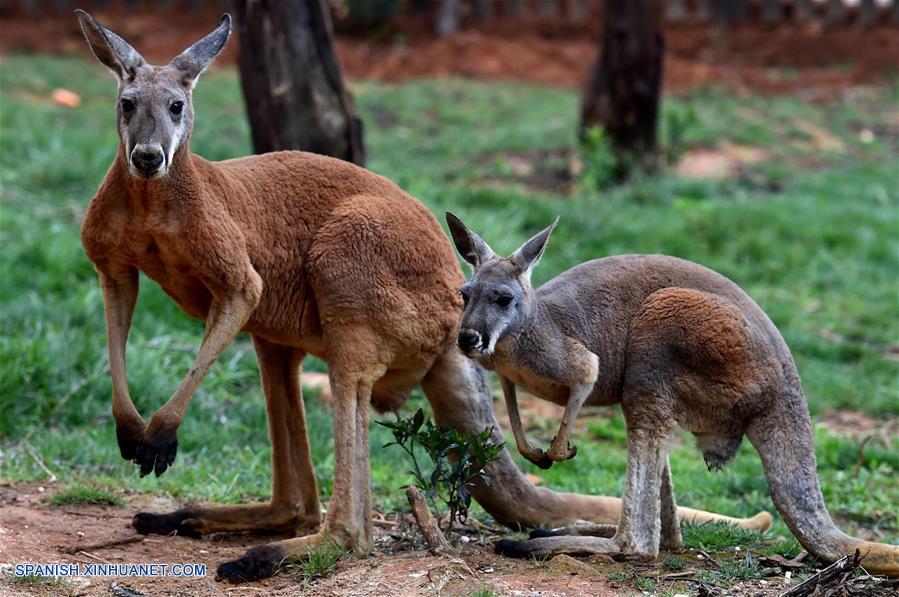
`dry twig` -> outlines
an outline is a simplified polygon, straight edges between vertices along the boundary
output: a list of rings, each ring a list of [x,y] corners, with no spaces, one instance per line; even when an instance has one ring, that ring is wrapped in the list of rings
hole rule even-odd
[[[439,527],[424,498],[418,489],[414,485],[407,486],[406,495],[411,507],[418,527],[425,539],[429,547],[429,551],[435,555],[449,549],[450,545],[440,530]]]
[[[145,541],[145,537],[140,535],[133,535],[94,544],[72,546],[64,548],[60,548],[60,553],[73,554],[84,551],[102,549],[115,546],[141,542]]]
[[[860,553],[857,549],[854,555],[844,557],[810,577],[800,584],[787,591],[782,593],[780,597],[806,597],[810,595],[819,593],[820,589],[824,589],[833,584],[839,584],[845,581],[847,576],[858,567],[861,559]]]

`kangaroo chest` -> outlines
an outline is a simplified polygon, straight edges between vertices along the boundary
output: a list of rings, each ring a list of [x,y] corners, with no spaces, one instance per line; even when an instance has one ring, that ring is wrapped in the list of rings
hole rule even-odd
[[[135,261],[138,268],[154,281],[187,313],[196,318],[203,319],[207,316],[212,299],[212,295],[202,281],[200,274],[193,269],[168,233],[140,229],[131,231],[132,238],[137,241],[133,243]]]

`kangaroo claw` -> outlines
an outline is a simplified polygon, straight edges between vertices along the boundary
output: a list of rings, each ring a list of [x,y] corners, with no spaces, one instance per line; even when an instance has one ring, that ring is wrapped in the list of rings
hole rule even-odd
[[[560,446],[556,446],[555,437],[547,454],[547,457],[554,462],[559,462],[571,459],[575,457],[577,453],[577,446],[573,447],[569,444],[566,444],[566,448],[563,450]]]
[[[531,452],[520,452],[526,459],[542,469],[548,469],[553,465],[553,460],[547,453],[540,449],[536,449]]]

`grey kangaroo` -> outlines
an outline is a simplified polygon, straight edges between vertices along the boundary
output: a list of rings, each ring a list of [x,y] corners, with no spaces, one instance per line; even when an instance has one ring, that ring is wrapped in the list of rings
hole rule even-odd
[[[457,344],[466,355],[499,374],[519,452],[544,468],[576,454],[568,445],[569,430],[583,405],[621,404],[628,430],[628,465],[619,524],[613,538],[540,532],[527,541],[499,541],[496,551],[514,557],[544,556],[559,553],[614,553],[655,559],[660,547],[679,548],[681,541],[667,451],[677,426],[692,432],[710,470],[723,467],[735,455],[745,433],[761,456],[774,503],[795,536],[809,552],[828,563],[860,549],[867,571],[899,576],[899,547],[853,539],[836,528],[825,506],[817,477],[810,418],[795,363],[778,330],[755,302],[731,280],[698,264],[662,255],[622,255],[586,262],[566,271],[535,290],[530,284],[531,272],[541,258],[555,223],[530,239],[507,258],[497,256],[488,244],[454,215],[447,213],[447,222],[459,254],[473,267],[473,276],[459,289],[464,305]],[[566,406],[560,430],[547,453],[528,445],[518,415],[514,388],[520,385],[535,396]]]

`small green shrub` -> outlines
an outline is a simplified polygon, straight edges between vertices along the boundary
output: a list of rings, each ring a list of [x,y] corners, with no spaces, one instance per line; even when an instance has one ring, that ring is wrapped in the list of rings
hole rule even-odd
[[[695,109],[692,105],[688,106],[682,106],[675,104],[667,103],[663,106],[662,115],[662,142],[666,163],[670,165],[676,164],[687,150],[686,138],[690,132],[698,127],[699,119]]]
[[[607,187],[616,181],[621,170],[621,165],[614,152],[609,138],[602,127],[595,126],[588,129],[582,137],[580,146],[583,168],[580,177],[580,181],[583,186],[589,189],[595,190]]]
[[[423,493],[433,509],[439,513],[437,499],[443,502],[449,512],[449,522],[444,534],[449,534],[455,521],[465,522],[472,499],[467,487],[478,479],[489,485],[490,479],[483,468],[497,458],[505,443],[494,443],[489,439],[493,429],[487,428],[475,435],[468,435],[454,428],[441,429],[425,418],[423,410],[419,409],[412,417],[404,418],[395,413],[396,422],[381,421],[377,423],[393,431],[394,441],[383,446],[398,445],[411,457],[414,469],[410,472],[415,478],[416,485]],[[424,450],[434,464],[430,472],[422,468],[416,455],[416,447]]]

